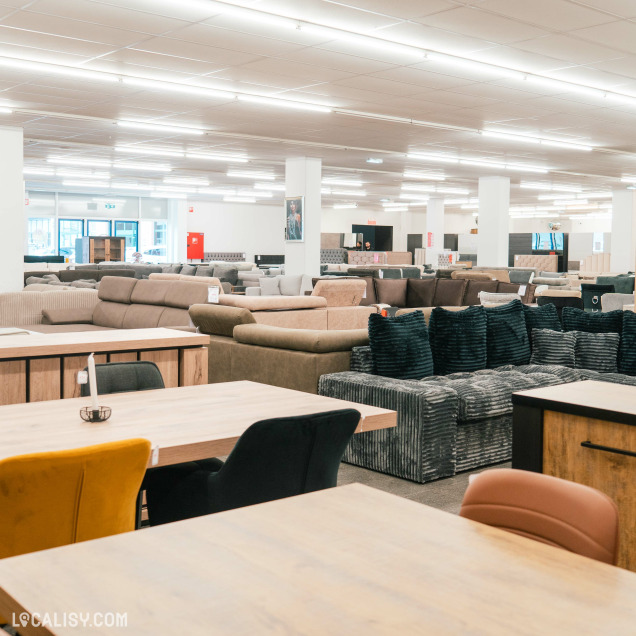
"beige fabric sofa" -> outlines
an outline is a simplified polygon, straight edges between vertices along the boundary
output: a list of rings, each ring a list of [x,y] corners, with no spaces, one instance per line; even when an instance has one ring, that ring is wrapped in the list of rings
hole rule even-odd
[[[165,327],[187,327],[191,326],[188,310],[192,304],[207,302],[207,286],[179,280],[170,281],[113,277],[106,277],[102,279],[95,305],[81,310],[65,308],[51,308],[43,310],[42,324],[36,326],[32,330],[45,332],[76,331]],[[52,294],[37,294],[48,299]],[[61,292],[65,297],[72,292]]]
[[[61,290],[49,291],[45,293],[38,291],[24,291],[4,293],[0,293],[0,327],[9,327],[22,326],[30,330],[35,326],[43,324],[43,311],[56,310],[74,313],[92,312],[99,300],[97,291],[90,289],[79,289]]]
[[[549,255],[529,254],[527,255],[514,255],[514,267],[535,268],[540,271],[551,272],[558,272],[558,255]]]
[[[219,305],[195,305],[190,308],[190,315],[193,323],[201,332],[210,335],[208,382],[213,383],[240,380],[248,380],[317,394],[318,381],[321,375],[350,369],[351,348],[368,344],[368,329],[351,330],[300,329],[258,324],[255,319],[259,314],[244,308]]]

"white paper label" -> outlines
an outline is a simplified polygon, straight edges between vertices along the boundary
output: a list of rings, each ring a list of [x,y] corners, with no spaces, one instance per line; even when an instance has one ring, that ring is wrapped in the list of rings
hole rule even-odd
[[[383,279],[383,270],[380,269],[379,272],[379,278],[382,279]]]
[[[77,373],[77,383],[81,385],[89,383],[88,382],[88,375],[87,371],[83,370]]]
[[[211,303],[218,304],[219,300],[219,287],[217,286],[209,286],[208,289],[208,302]]]
[[[367,296],[367,291],[366,286],[363,292],[362,298],[365,299]]]
[[[518,295],[524,296],[526,292],[526,285],[520,285],[518,293],[520,294]]]
[[[152,448],[151,460],[151,464],[152,466],[156,466],[158,464],[159,460],[159,447],[160,446],[156,445]]]

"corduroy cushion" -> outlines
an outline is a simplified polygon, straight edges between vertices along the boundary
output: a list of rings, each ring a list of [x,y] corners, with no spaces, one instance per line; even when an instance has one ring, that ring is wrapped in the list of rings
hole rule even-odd
[[[429,343],[428,330],[423,314],[419,310],[396,317],[384,317],[379,314],[373,314],[369,316],[369,342],[376,371],[380,376],[402,379],[420,379],[427,376],[433,375],[433,360]]]
[[[614,373],[618,372],[617,363],[618,352],[620,341],[620,336],[616,333],[590,333],[578,331],[576,332],[575,357],[575,364],[576,368],[580,368],[597,371],[603,373]]]
[[[495,307],[489,307],[485,309],[487,320],[487,368],[494,368],[508,364],[517,365],[525,365],[529,362],[531,353],[530,346],[522,304],[518,299],[509,303]]]
[[[430,279],[407,279],[406,307],[432,307],[436,283],[435,277]]]
[[[377,301],[379,303],[397,307],[406,307],[406,292],[408,279],[381,279],[377,278],[375,281],[375,286]]]
[[[532,341],[531,336],[533,329],[545,329],[562,332],[562,327],[558,315],[556,307],[553,303],[538,307],[534,307],[523,305],[523,311],[528,335],[531,345]]]
[[[563,327],[565,331],[582,331],[590,333],[605,333],[612,332],[620,334],[622,329],[623,314],[622,310],[618,310],[607,312],[589,312],[573,307],[564,307],[562,314]]]
[[[624,311],[622,319],[622,332],[618,360],[618,369],[620,373],[634,376],[636,373],[636,313],[629,311]]]
[[[532,332],[532,354],[530,360],[530,364],[549,365],[558,365],[575,368],[575,356],[576,336],[576,332],[558,332],[547,329],[534,329]]]
[[[473,306],[461,311],[449,311],[437,306],[432,312],[429,323],[431,348],[433,356],[435,375],[443,375],[458,372],[467,372],[485,369],[487,364],[487,321],[484,306]],[[447,281],[455,283],[463,281]]]

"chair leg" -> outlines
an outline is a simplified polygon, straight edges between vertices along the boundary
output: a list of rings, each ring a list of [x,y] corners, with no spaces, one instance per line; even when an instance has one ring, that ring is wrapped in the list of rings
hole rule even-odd
[[[137,496],[136,502],[135,519],[135,529],[137,530],[141,529],[142,525],[142,512],[143,494],[144,490],[140,490]]]

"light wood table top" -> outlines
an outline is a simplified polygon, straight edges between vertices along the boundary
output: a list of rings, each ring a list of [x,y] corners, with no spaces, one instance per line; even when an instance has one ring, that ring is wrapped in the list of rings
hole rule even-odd
[[[30,335],[7,335],[0,338],[0,359],[62,355],[66,354],[100,352],[133,349],[138,350],[177,347],[200,346],[209,344],[209,335],[165,328],[149,328],[147,329],[122,329],[98,331],[55,333],[44,334],[35,332]]]
[[[538,407],[547,410],[555,410],[576,415],[636,425],[636,386],[623,385],[607,382],[586,380],[582,381],[522,391],[514,393],[512,397],[513,404]]]
[[[256,421],[277,417],[307,414],[345,408],[356,408],[362,416],[357,432],[396,426],[397,417],[395,411],[248,381],[199,385],[101,396],[99,404],[111,407],[113,415],[104,423],[89,423],[82,421],[79,414],[80,408],[90,405],[89,397],[0,406],[0,459],[27,453],[67,449],[137,437],[145,438],[160,449],[158,466],[229,454],[242,433]]]
[[[169,634],[209,635],[265,634],[434,635],[456,634],[525,635],[633,634],[636,623],[636,574],[363,486],[355,484],[135,532],[11,558],[0,561],[0,612],[6,616],[25,610],[42,615],[67,612],[116,612],[127,615],[127,628],[83,628],[81,634],[133,634],[137,636]],[[77,628],[54,627],[50,630],[20,629],[21,634],[76,635]]]

